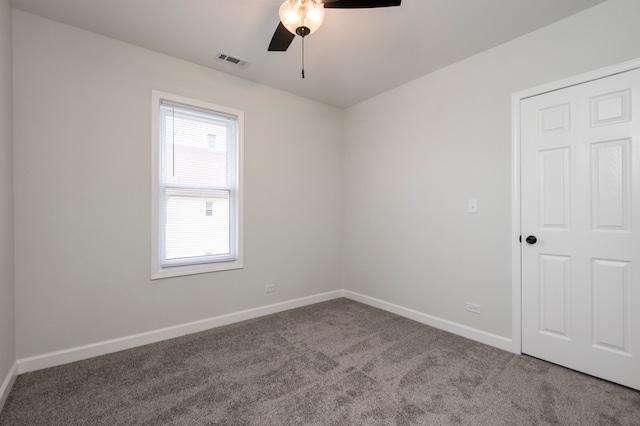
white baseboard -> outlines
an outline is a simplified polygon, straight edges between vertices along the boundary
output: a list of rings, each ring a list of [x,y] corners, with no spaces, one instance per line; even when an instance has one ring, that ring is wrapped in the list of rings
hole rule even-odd
[[[16,360],[7,375],[7,376],[0,387],[0,411],[1,411],[8,397],[14,383],[18,375],[18,364]]]
[[[343,290],[329,292],[311,296],[228,314],[161,329],[120,338],[72,348],[17,360],[19,374],[74,362],[149,344],[242,321],[334,299],[344,297]]]
[[[344,297],[371,306],[402,316],[427,325],[482,343],[511,352],[513,351],[512,339],[507,338],[473,328],[407,308],[364,295],[352,291],[344,290]]]
[[[508,351],[513,351],[511,339],[489,333],[367,296],[347,290],[338,290],[329,292],[242,311],[125,337],[71,348],[17,360],[0,390],[0,402],[4,402],[17,375],[24,373],[83,360],[141,346],[246,320],[343,297],[393,313],[476,341]]]

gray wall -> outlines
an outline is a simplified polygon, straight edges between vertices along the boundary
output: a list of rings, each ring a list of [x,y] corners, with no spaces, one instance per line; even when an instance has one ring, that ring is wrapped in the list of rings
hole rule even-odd
[[[0,0],[0,254],[0,319],[0,387],[7,376],[16,359],[15,345],[14,308],[14,282],[13,205],[12,148],[12,83],[11,38],[11,8],[8,0]]]
[[[507,338],[511,335],[511,175],[511,93],[640,56],[640,1],[612,0],[596,7],[342,111],[156,53],[14,10],[14,107],[15,259],[17,354],[21,358],[125,336],[333,290],[344,288]],[[152,88],[245,110],[245,269],[150,282],[150,93]],[[466,300],[482,305],[480,317],[463,311]],[[479,214],[466,214],[468,198],[479,199]],[[267,282],[279,285],[276,294],[264,294]],[[3,167],[2,185],[12,180]],[[13,291],[3,280],[3,296]],[[12,149],[3,137],[3,152]]]
[[[22,12],[14,11],[15,164],[16,318],[18,359],[195,321],[343,288],[338,269],[340,244],[342,111],[238,78]],[[245,269],[150,281],[151,203],[151,89],[169,92],[245,111]],[[265,294],[264,286],[275,282],[278,292]]]
[[[505,337],[510,337],[512,324],[511,309],[511,93],[640,57],[640,2],[636,0],[611,0],[525,36],[428,75],[348,109],[345,116],[345,288],[447,320]],[[466,301],[480,304],[482,312],[479,316],[464,311]],[[479,213],[467,214],[467,199],[478,199]]]

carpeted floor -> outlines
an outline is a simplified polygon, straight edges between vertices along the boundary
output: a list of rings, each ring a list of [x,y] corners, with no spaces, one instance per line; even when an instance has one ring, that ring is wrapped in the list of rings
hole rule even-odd
[[[347,299],[322,303],[134,349],[19,376],[0,416],[0,425],[193,425],[208,424],[231,425],[537,425],[551,424],[574,425],[640,425],[640,392],[587,376],[529,357],[516,355],[462,338]]]

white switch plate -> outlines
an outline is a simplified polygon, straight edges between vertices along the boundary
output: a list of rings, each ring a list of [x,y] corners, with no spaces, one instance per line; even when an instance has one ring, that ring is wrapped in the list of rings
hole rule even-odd
[[[476,213],[478,212],[478,208],[477,199],[469,199],[468,202],[468,213]]]

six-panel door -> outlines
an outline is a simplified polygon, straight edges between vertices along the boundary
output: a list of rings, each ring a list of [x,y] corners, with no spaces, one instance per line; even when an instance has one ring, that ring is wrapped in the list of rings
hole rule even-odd
[[[640,390],[640,77],[640,70],[635,70],[526,99],[521,102],[522,263],[522,352]],[[537,237],[536,244],[527,244],[524,239],[530,235]]]

